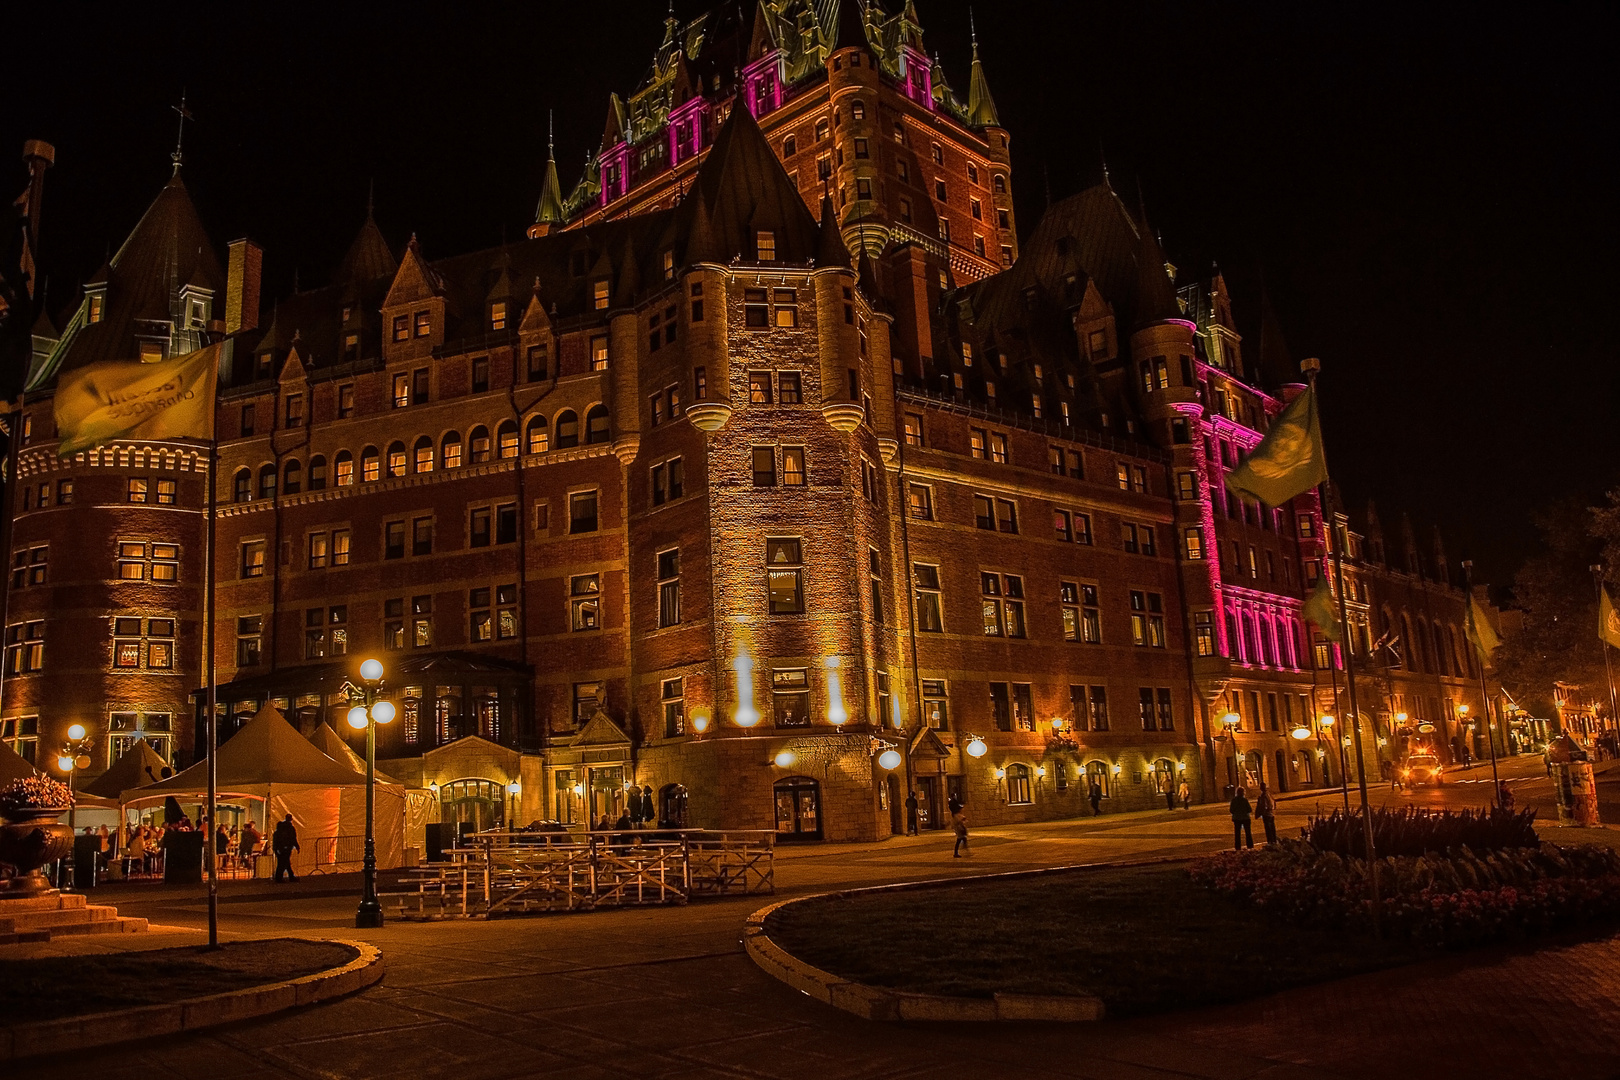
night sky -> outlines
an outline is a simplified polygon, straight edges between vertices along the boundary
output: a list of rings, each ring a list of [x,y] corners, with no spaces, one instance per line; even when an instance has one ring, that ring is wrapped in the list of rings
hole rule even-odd
[[[1189,276],[1218,261],[1235,293],[1241,329],[1257,342],[1259,283],[1264,279],[1295,356],[1320,355],[1329,460],[1354,509],[1375,494],[1387,529],[1410,510],[1425,548],[1431,523],[1444,528],[1452,558],[1476,557],[1478,578],[1504,583],[1535,543],[1529,512],[1563,492],[1596,497],[1620,481],[1615,426],[1620,390],[1614,335],[1616,136],[1609,77],[1617,19],[1610,5],[1469,6],[1445,15],[1425,5],[1131,3],[999,3],[978,6],[981,57],[1012,145],[1018,217],[1027,237],[1045,204],[1099,180],[1105,156],[1114,186],[1134,205],[1138,184],[1170,258]],[[378,224],[396,245],[415,231],[430,259],[518,238],[533,216],[545,154],[547,109],[555,109],[557,152],[565,193],[603,129],[608,92],[637,85],[662,34],[663,3],[489,5],[466,0],[452,5],[277,4],[245,18],[227,6],[141,5],[35,4],[0,32],[8,53],[0,69],[0,184],[22,190],[21,141],[44,137],[59,149],[46,191],[42,260],[54,309],[65,306],[166,180],[181,88],[197,118],[186,134],[186,182],[217,241],[249,235],[266,247],[267,296],[323,282],[363,218],[368,181],[375,177]],[[940,53],[952,85],[965,94],[969,49],[966,2],[916,0],[929,50]],[[701,10],[693,0],[677,0],[683,18]]]

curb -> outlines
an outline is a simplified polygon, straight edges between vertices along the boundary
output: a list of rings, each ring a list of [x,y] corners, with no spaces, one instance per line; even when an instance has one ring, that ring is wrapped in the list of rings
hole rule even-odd
[[[805,963],[779,947],[765,932],[764,923],[772,913],[790,904],[821,898],[845,898],[859,894],[916,890],[974,882],[1027,878],[1074,870],[1158,865],[1191,860],[1180,856],[1107,863],[1093,863],[903,883],[814,894],[773,903],[750,914],[744,922],[743,943],[747,955],[765,973],[816,1000],[868,1020],[896,1021],[905,1020],[954,1022],[1027,1021],[1081,1022],[1105,1019],[1105,1002],[1093,996],[997,994],[988,999],[924,994],[891,990],[851,981]]]
[[[0,1027],[0,1062],[59,1052],[66,1046],[78,1050],[203,1029],[254,1018],[347,995],[378,982],[385,972],[380,949],[370,943],[346,939],[307,939],[343,944],[358,950],[359,955],[346,964],[295,979],[225,993],[148,1006]]]

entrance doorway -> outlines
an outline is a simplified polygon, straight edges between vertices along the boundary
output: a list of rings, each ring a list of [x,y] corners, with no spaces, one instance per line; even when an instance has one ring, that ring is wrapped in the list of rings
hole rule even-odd
[[[790,777],[776,782],[773,786],[778,841],[819,840],[823,836],[819,803],[819,782],[807,777]]]
[[[900,784],[898,778],[890,772],[886,780],[891,824],[891,832],[895,835],[903,835],[905,831]]]
[[[612,822],[616,822],[626,811],[624,766],[593,767],[588,770],[591,821],[593,825],[605,814]]]
[[[1276,783],[1279,793],[1288,791],[1288,773],[1285,752],[1279,749],[1275,753],[1275,773]]]
[[[451,827],[458,839],[472,833],[495,829],[504,822],[505,794],[501,786],[492,781],[480,779],[463,779],[444,784],[440,789],[441,823]]]
[[[940,782],[937,776],[917,777],[919,801],[919,829],[938,829],[943,827],[945,817],[944,808],[940,801]]]

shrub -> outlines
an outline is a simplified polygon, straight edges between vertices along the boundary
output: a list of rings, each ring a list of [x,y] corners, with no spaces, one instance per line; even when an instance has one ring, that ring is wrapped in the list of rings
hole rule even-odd
[[[1527,933],[1543,932],[1589,921],[1620,919],[1620,852],[1600,847],[1561,848],[1548,844],[1538,848],[1521,847],[1479,855],[1465,846],[1446,855],[1435,853],[1378,859],[1382,922],[1385,932],[1440,947],[1465,945]],[[1274,850],[1224,853],[1196,862],[1189,872],[1198,883],[1291,921],[1337,930],[1370,930],[1371,912],[1367,861],[1317,849],[1303,841],[1284,841]]]
[[[73,796],[68,786],[46,776],[36,775],[15,779],[0,790],[0,810],[12,810],[28,808],[67,809],[73,802]]]
[[[1419,856],[1433,852],[1449,852],[1466,847],[1474,851],[1496,852],[1522,848],[1536,848],[1541,843],[1534,830],[1534,810],[1513,811],[1495,807],[1483,810],[1431,810],[1411,807],[1396,809],[1373,809],[1372,818],[1375,849],[1379,856]],[[1334,810],[1326,816],[1312,816],[1303,833],[1305,841],[1317,850],[1347,856],[1365,857],[1365,834],[1361,813]]]

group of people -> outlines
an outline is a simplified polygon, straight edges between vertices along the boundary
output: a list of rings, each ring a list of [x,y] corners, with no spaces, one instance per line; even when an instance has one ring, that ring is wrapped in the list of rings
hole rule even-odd
[[[165,852],[180,834],[209,831],[206,819],[194,824],[188,816],[182,815],[178,820],[161,823],[126,822],[120,827],[85,826],[81,835],[97,840],[99,872],[115,866],[122,877],[154,877],[163,874]],[[266,838],[251,820],[239,827],[220,824],[212,831],[220,871],[227,873],[241,869],[251,870],[254,857],[265,852]],[[272,843],[278,862],[278,869],[292,875],[290,864],[281,865],[297,847],[296,833],[289,818],[277,828],[278,839],[282,839],[283,826],[292,833],[284,849]]]
[[[1241,850],[1246,842],[1248,848],[1253,850],[1252,818],[1257,817],[1262,821],[1267,846],[1274,846],[1277,842],[1275,819],[1276,801],[1267,784],[1261,781],[1257,799],[1251,804],[1243,787],[1231,788],[1229,811],[1234,827],[1234,850]]]
[[[633,833],[650,828],[673,829],[680,827],[677,823],[658,819],[653,789],[649,785],[638,788],[632,785],[627,790],[623,809],[617,819],[605,810],[590,827],[593,832],[620,833],[620,842],[627,843],[634,839]]]

